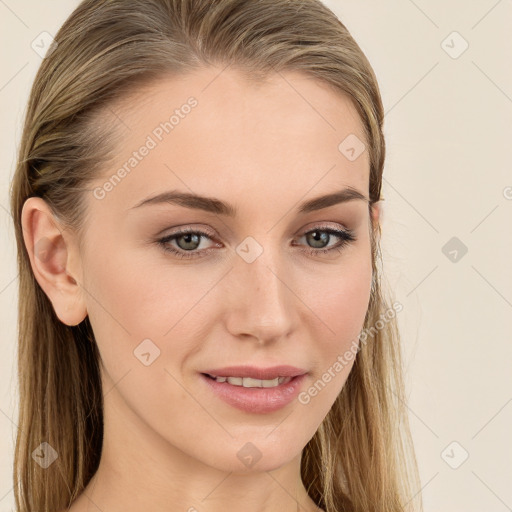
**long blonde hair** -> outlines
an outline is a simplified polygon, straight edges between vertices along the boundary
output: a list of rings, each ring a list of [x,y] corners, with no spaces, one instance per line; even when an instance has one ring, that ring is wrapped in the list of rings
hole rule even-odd
[[[57,33],[56,45],[42,62],[30,94],[11,194],[11,208],[16,232],[19,271],[18,360],[20,406],[14,466],[15,493],[17,512],[53,512],[67,507],[81,493],[97,469],[102,449],[103,410],[98,351],[88,317],[76,327],[61,323],[34,276],[22,235],[21,212],[26,198],[41,196],[60,220],[80,235],[85,223],[84,190],[108,159],[115,138],[98,120],[113,101],[164,75],[183,73],[207,64],[235,66],[255,80],[277,71],[297,70],[330,86],[335,92],[348,94],[357,110],[364,128],[370,163],[369,197],[372,205],[380,200],[385,151],[383,128],[384,113],[379,90],[371,65],[344,25],[318,0],[83,0]],[[373,285],[363,330],[366,334],[345,385],[319,429],[303,450],[301,475],[310,497],[327,512],[392,512],[421,509],[417,468],[406,412],[400,349],[396,318],[387,316],[392,304],[381,290],[382,260],[378,238],[372,234]],[[33,462],[31,452],[45,440],[58,451],[58,459],[46,470]]]

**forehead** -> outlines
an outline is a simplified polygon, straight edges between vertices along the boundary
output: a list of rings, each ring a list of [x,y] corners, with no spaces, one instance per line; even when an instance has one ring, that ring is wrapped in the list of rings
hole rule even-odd
[[[311,191],[312,195],[349,185],[368,196],[369,162],[367,149],[355,158],[347,158],[347,146],[355,146],[358,153],[366,144],[362,122],[350,98],[333,90],[321,82],[299,72],[272,73],[263,81],[252,81],[234,68],[201,68],[187,75],[162,78],[138,90],[112,107],[107,115],[112,114],[117,134],[115,159],[95,182],[101,186],[115,174],[107,199],[110,206],[129,207],[146,195],[169,189],[175,189],[224,198],[249,191],[255,200],[296,200]]]

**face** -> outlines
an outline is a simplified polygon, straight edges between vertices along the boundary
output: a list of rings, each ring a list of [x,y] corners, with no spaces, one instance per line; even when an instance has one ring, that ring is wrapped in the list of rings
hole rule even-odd
[[[74,270],[82,284],[82,296],[101,355],[107,421],[116,421],[157,440],[170,451],[176,449],[192,459],[228,471],[247,471],[256,456],[258,470],[272,470],[296,458],[320,425],[343,386],[354,362],[336,363],[357,341],[369,302],[372,272],[368,199],[369,162],[367,150],[357,157],[338,147],[344,141],[364,140],[361,122],[350,101],[308,77],[294,72],[270,76],[265,83],[251,83],[234,70],[205,69],[178,79],[163,79],[112,109],[118,121],[116,158],[92,184],[87,196],[88,217],[83,247]],[[206,373],[224,374],[223,367],[250,366],[230,372],[236,380],[215,383]],[[349,200],[311,203],[312,199],[344,191]],[[210,200],[181,197],[153,199],[165,193],[202,195]],[[275,387],[275,377],[289,376],[283,365],[296,377]],[[267,377],[267,383],[236,377]],[[256,371],[271,368],[267,375]]]

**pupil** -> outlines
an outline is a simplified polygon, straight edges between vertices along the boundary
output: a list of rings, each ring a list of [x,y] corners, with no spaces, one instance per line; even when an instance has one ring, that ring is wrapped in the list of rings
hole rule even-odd
[[[199,244],[199,236],[196,234],[185,234],[187,235],[182,235],[178,240],[177,239],[179,247],[185,250],[190,249],[196,249]],[[179,242],[181,240],[185,240],[185,244],[187,244],[192,243],[193,247],[186,247],[188,246],[183,247]]]
[[[327,244],[329,235],[328,233],[320,231],[314,231],[310,233],[310,234],[313,244],[314,247],[319,247],[315,244],[319,242],[319,241],[324,243],[324,245]],[[322,246],[322,243],[319,245]]]

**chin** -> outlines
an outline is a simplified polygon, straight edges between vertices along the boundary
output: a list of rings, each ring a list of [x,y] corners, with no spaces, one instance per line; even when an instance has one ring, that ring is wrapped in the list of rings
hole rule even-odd
[[[280,438],[271,440],[268,436],[269,429],[265,429],[265,431],[262,435],[252,437],[244,436],[244,439],[240,441],[233,439],[230,446],[219,452],[210,454],[208,464],[213,467],[222,471],[228,472],[243,473],[272,471],[280,468],[291,462],[295,457],[300,456],[303,446],[297,442],[297,445],[292,446],[282,442]]]

